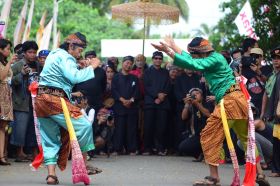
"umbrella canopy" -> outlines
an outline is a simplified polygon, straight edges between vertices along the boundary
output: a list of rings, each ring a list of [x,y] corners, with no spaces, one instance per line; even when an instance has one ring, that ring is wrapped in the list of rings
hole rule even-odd
[[[155,24],[155,25],[166,24],[173,24],[178,22],[179,20],[179,16],[180,12],[178,8],[158,3],[153,3],[153,1],[151,0],[138,0],[138,1],[130,3],[126,3],[118,5],[112,6],[112,18],[118,20],[128,23],[144,24],[144,32],[143,49],[142,53],[144,54],[144,44],[146,36],[145,32],[146,28],[146,25]]]
[[[153,3],[152,0],[138,0],[138,1],[130,3],[126,3],[118,5],[112,6],[112,17],[113,19],[117,19],[126,22],[131,22],[143,24],[143,20],[150,24],[157,24],[155,25],[164,24],[170,24],[177,23],[179,20],[179,16],[180,12],[178,8],[158,3]]]

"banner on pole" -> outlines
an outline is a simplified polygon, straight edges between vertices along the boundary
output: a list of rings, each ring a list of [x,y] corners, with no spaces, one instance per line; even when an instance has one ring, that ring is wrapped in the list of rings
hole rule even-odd
[[[254,30],[253,25],[253,14],[251,6],[249,2],[250,1],[246,1],[246,2],[241,10],[233,22],[237,25],[240,35],[244,35],[254,39],[258,40],[258,38]]]
[[[5,37],[7,29],[9,18],[9,16],[11,8],[12,0],[6,0],[2,8],[1,15],[0,21],[1,19],[0,28],[0,37],[3,38]]]
[[[34,6],[34,0],[32,0],[31,3],[29,11],[27,23],[25,29],[23,36],[22,43],[28,40],[29,40],[30,33],[32,21]]]
[[[14,33],[14,46],[16,46],[16,45],[21,43],[22,41],[22,35],[24,31],[25,25],[25,23],[27,11],[28,0],[25,0],[25,3],[23,7],[19,16],[18,20]]]

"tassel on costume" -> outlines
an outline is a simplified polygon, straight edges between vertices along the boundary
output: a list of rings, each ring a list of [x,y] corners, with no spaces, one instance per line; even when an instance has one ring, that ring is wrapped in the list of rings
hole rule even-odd
[[[234,169],[234,175],[233,180],[231,186],[240,186],[240,180],[239,167],[237,158],[233,144],[232,140],[230,135],[229,128],[226,116],[224,105],[224,99],[222,99],[220,103],[221,109],[221,115],[224,131],[226,139],[230,154]]]
[[[84,160],[81,152],[80,147],[78,143],[74,129],[71,121],[70,116],[65,100],[62,98],[60,98],[61,100],[62,107],[66,122],[67,128],[69,133],[72,151],[72,180],[74,184],[77,183],[82,182],[86,185],[89,185],[90,183],[90,179],[88,175]]]
[[[250,103],[251,99],[251,98],[245,86],[246,82],[247,81],[245,77],[241,76],[239,83],[240,87],[246,98],[248,104],[249,112],[248,134],[247,150],[246,154],[246,158],[245,175],[243,182],[243,186],[251,186],[255,185],[256,173],[256,164],[255,147],[256,149],[255,140],[255,128],[253,114]]]
[[[38,87],[38,83],[37,81],[33,81],[29,86],[28,88],[31,93],[32,102],[33,110],[34,123],[36,138],[39,150],[39,154],[38,154],[30,165],[32,168],[32,170],[36,170],[40,167],[43,162],[43,150],[41,142],[41,137],[39,129],[40,125],[39,127],[40,124],[37,118],[37,115],[35,111],[35,98],[37,95]]]

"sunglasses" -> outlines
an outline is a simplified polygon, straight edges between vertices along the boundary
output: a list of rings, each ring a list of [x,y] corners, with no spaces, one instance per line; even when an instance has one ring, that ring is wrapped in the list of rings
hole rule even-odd
[[[158,57],[154,57],[153,59],[158,60],[162,60],[163,58]]]

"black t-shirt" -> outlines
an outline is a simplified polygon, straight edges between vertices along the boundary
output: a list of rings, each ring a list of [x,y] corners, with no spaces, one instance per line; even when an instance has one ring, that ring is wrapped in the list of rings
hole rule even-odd
[[[103,105],[102,106],[103,95],[105,91],[106,85],[106,74],[104,70],[101,68],[99,67],[94,70],[94,78],[88,80],[84,82],[77,84],[74,89],[76,91],[81,91],[88,100],[88,105],[96,110],[99,110]]]
[[[247,88],[248,91],[251,97],[251,101],[260,112],[262,105],[262,98],[265,90],[264,85],[264,83],[263,83],[258,75],[248,67],[246,68],[242,68],[242,75],[248,79],[246,84]]]
[[[194,128],[195,134],[196,136],[200,136],[200,134],[201,130],[205,127],[207,118],[197,107],[193,106],[192,113],[193,114]],[[204,108],[208,109],[210,113],[214,110],[214,105],[209,103],[205,103],[204,101],[203,106]]]

